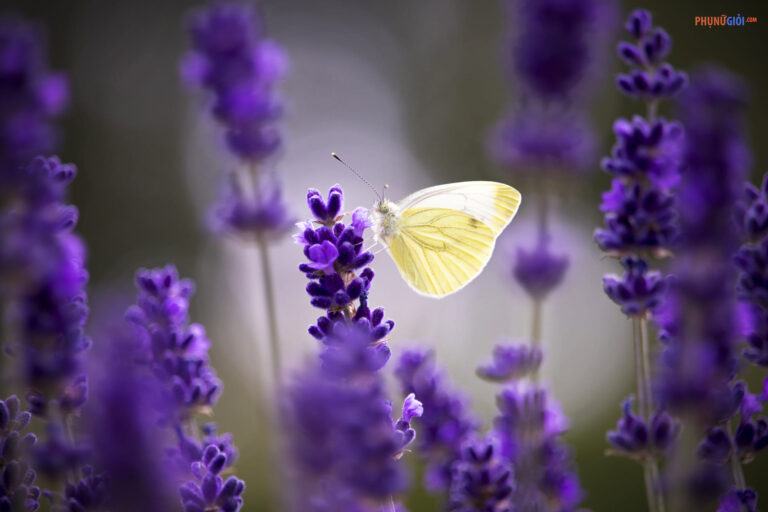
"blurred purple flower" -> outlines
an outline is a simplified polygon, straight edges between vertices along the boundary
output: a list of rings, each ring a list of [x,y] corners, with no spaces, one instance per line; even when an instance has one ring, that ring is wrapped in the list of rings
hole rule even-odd
[[[97,506],[92,496],[106,489],[109,511],[122,512],[141,510],[173,510],[178,508],[177,482],[181,475],[167,458],[166,433],[162,428],[162,421],[176,405],[162,389],[163,383],[136,362],[144,355],[136,327],[125,322],[110,326],[99,338],[98,348],[90,371],[94,378],[94,398],[87,409],[88,438],[92,444],[93,464],[100,474],[86,474],[77,488],[78,500],[84,511]]]
[[[44,35],[37,25],[15,18],[0,18],[0,195],[13,191],[19,180],[24,181],[23,169],[33,157],[54,150],[58,137],[52,122],[64,109],[68,101],[68,85],[65,76],[48,71]]]
[[[548,396],[545,389],[534,386],[514,385],[505,387],[497,397],[498,415],[495,420],[494,429],[500,439],[502,455],[510,460],[516,481],[512,502],[527,510],[564,511],[575,511],[584,496],[576,474],[572,469],[571,456],[560,438],[567,427],[567,421],[558,407]]]
[[[466,439],[476,431],[477,422],[467,410],[465,399],[447,386],[444,375],[436,368],[433,352],[411,349],[403,352],[398,360],[395,372],[404,395],[414,393],[423,404],[425,413],[415,422],[419,431],[418,452],[427,462],[425,481],[427,488],[431,490],[446,490],[451,482],[453,462],[459,457],[461,448]]]
[[[514,56],[510,70],[514,72],[510,79],[514,83],[520,79],[530,94],[540,96],[545,99],[559,99],[570,95],[582,79],[592,57],[591,37],[597,29],[596,25],[602,5],[594,0],[547,0],[541,1],[517,0],[508,2],[509,18],[519,20],[519,37],[510,44],[509,54]]]
[[[475,438],[467,440],[460,451],[460,456],[453,465],[448,508],[449,512],[507,512],[514,510],[513,493],[515,484],[512,469],[508,461],[501,457],[498,441],[493,433],[489,433],[483,438]]]
[[[260,182],[254,186],[250,192],[236,182],[236,178],[231,179],[225,191],[214,206],[212,214],[212,227],[216,232],[236,235],[246,240],[255,240],[265,237],[269,239],[279,238],[292,229],[295,221],[288,211],[282,196],[282,192],[277,182],[272,179],[267,180],[266,176],[262,176]]]
[[[538,348],[525,344],[514,345],[510,344],[499,344],[494,347],[492,363],[479,366],[476,370],[477,375],[483,379],[494,382],[506,382],[518,380],[537,371],[541,365],[543,358],[542,351]]]
[[[287,59],[283,51],[276,43],[265,38],[261,22],[252,5],[222,2],[197,11],[190,16],[188,29],[192,43],[192,49],[185,57],[182,64],[182,75],[189,84],[210,90],[212,98],[211,110],[214,117],[225,126],[227,143],[231,151],[245,161],[259,161],[273,154],[280,145],[280,137],[273,123],[282,115],[282,105],[274,90],[276,83],[282,79],[287,67]]]
[[[757,493],[751,489],[733,489],[724,496],[718,507],[717,512],[757,512]]]
[[[37,475],[33,469],[25,462],[30,450],[37,441],[37,437],[31,433],[24,433],[32,417],[29,412],[21,410],[21,402],[14,394],[4,400],[0,400],[0,510],[6,511],[32,512],[39,508],[40,489],[35,484]]]
[[[527,249],[520,247],[516,248],[516,256],[513,269],[513,276],[534,300],[543,300],[561,283],[569,265],[569,257],[564,254],[554,254],[550,247],[550,240],[551,236],[547,233],[539,233],[538,240],[533,248]]]

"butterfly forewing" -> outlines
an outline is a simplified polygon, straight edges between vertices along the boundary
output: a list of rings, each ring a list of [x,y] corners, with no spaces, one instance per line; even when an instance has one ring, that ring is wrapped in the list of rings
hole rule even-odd
[[[433,208],[411,208],[402,213],[400,232],[390,240],[389,247],[390,253],[401,274],[409,285],[421,294],[436,297],[443,297],[458,290],[467,284],[479,274],[486,265],[492,253],[496,236],[488,226],[462,211]]]

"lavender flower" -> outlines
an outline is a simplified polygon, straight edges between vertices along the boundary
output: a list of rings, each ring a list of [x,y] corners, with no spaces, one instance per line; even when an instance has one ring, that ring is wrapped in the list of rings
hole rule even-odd
[[[566,429],[566,421],[559,409],[551,400],[544,389],[534,386],[518,385],[505,388],[497,397],[499,414],[495,420],[494,430],[501,441],[501,452],[511,463],[517,484],[513,493],[512,502],[526,510],[559,511],[575,511],[583,496],[576,474],[571,469],[570,455],[559,438]]]
[[[605,227],[596,231],[595,238],[602,250],[613,253],[640,253],[647,251],[658,253],[668,250],[676,235],[672,190],[678,182],[682,155],[683,132],[679,123],[655,117],[657,101],[673,96],[688,83],[685,73],[677,71],[668,64],[660,62],[671,50],[671,39],[662,28],[652,26],[650,12],[636,9],[627,20],[627,30],[636,41],[620,43],[618,50],[622,59],[633,69],[628,74],[620,74],[617,83],[622,91],[648,103],[648,119],[636,115],[632,120],[618,119],[614,126],[616,142],[610,156],[602,161],[602,168],[613,176],[611,190],[604,195],[601,209],[605,215]]]
[[[599,20],[605,16],[607,7],[593,0],[548,0],[536,2],[525,0],[507,1],[507,15],[518,27],[508,39],[505,50],[505,59],[510,82],[522,85],[522,108],[510,112],[493,130],[489,143],[491,158],[509,169],[574,170],[589,168],[595,145],[594,136],[583,112],[573,106],[571,99],[583,90],[595,51],[595,35],[600,33]]]
[[[224,480],[220,473],[235,462],[236,452],[229,436],[217,437],[213,426],[203,427],[204,438],[200,441],[190,433],[194,428],[194,416],[196,412],[205,412],[215,405],[221,390],[221,383],[209,363],[208,352],[210,345],[203,326],[189,322],[189,301],[195,288],[191,280],[181,279],[173,265],[163,268],[137,271],[136,283],[139,292],[136,305],[127,310],[126,317],[137,326],[141,349],[140,357],[165,387],[163,399],[175,404],[174,411],[163,420],[171,424],[176,432],[177,443],[175,454],[178,464],[189,476],[179,489],[185,512],[211,511],[224,512],[237,512],[243,505],[242,494],[246,485],[233,475]]]
[[[448,509],[453,512],[506,512],[516,509],[512,501],[514,486],[514,480],[510,464],[501,457],[498,442],[493,434],[489,434],[484,438],[468,440],[462,448],[460,457],[454,464],[450,498]]]
[[[521,79],[531,95],[538,95],[546,99],[557,99],[570,95],[582,79],[591,57],[590,33],[594,30],[599,8],[597,2],[586,0],[549,0],[542,2],[527,1],[509,2],[510,18],[516,15],[521,18],[519,24],[521,31],[516,44],[511,44],[508,52],[514,55],[513,64],[510,68],[515,74],[510,78],[514,81]]]
[[[672,40],[668,33],[662,28],[653,26],[651,13],[647,10],[639,9],[633,12],[628,19],[625,28],[633,38],[635,42],[621,42],[618,48],[618,52],[623,61],[633,69],[627,73],[620,74],[617,78],[617,85],[623,92],[632,97],[645,100],[651,100],[670,97],[681,91],[688,81],[687,76],[684,72],[678,71],[664,60],[671,50]]]
[[[606,275],[603,279],[603,287],[607,296],[621,307],[622,311],[625,315],[643,317],[657,308],[661,302],[666,288],[666,281],[660,272],[649,270],[646,262],[640,258],[627,256],[622,259],[622,265],[625,269],[625,274],[621,277],[614,275]]]
[[[543,352],[538,348],[529,346],[525,344],[516,345],[506,344],[499,344],[494,347],[492,363],[477,367],[476,372],[480,378],[494,382],[506,382],[518,380],[528,375],[537,372],[543,360]]]
[[[48,71],[43,34],[39,27],[20,19],[3,17],[0,21],[0,116],[0,189],[3,193],[10,192],[25,179],[23,175],[24,168],[33,157],[53,151],[58,138],[56,130],[51,123],[64,109],[68,101],[68,85],[65,76]]]
[[[743,88],[735,78],[711,69],[695,76],[689,91],[681,98],[682,116],[687,135],[684,172],[682,178],[679,204],[681,232],[675,267],[675,279],[669,307],[676,318],[675,334],[670,337],[664,354],[659,390],[662,401],[675,411],[685,411],[692,420],[689,428],[707,436],[698,451],[704,462],[678,475],[675,484],[690,487],[690,482],[699,480],[704,472],[723,472],[725,459],[729,459],[736,487],[744,487],[740,464],[733,451],[734,442],[727,426],[746,398],[746,387],[733,381],[737,365],[735,347],[738,321],[736,298],[733,285],[737,277],[731,258],[738,244],[737,231],[733,226],[734,205],[746,172],[747,159],[743,137]],[[709,495],[725,489],[713,481],[709,487]],[[704,497],[683,493],[689,504]]]
[[[680,192],[681,241],[676,265],[673,308],[678,312],[678,334],[664,356],[666,368],[662,381],[662,398],[677,409],[686,408],[706,414],[717,420],[733,408],[729,382],[734,371],[735,296],[731,285],[736,276],[730,260],[737,243],[732,223],[733,205],[745,172],[740,109],[743,100],[739,96],[742,87],[731,79],[717,75],[711,70],[699,75],[682,103],[687,134],[686,168]],[[700,103],[706,97],[708,102]]]
[[[721,501],[716,512],[757,512],[757,493],[751,489],[735,489],[727,493]]]
[[[563,254],[554,254],[550,248],[550,234],[539,235],[538,243],[530,250],[518,246],[513,271],[514,278],[534,300],[544,300],[562,281],[569,265],[569,258]]]
[[[427,469],[425,477],[426,486],[431,490],[446,490],[452,479],[452,465],[460,455],[462,445],[475,430],[478,423],[467,410],[464,398],[448,387],[442,374],[436,368],[433,353],[423,350],[406,350],[401,354],[395,371],[403,394],[415,393],[424,406],[424,413],[417,423],[419,433],[418,452],[427,462]]]
[[[264,37],[261,22],[251,6],[245,4],[221,3],[192,14],[189,21],[189,31],[192,43],[192,49],[185,58],[182,65],[183,76],[190,84],[209,90],[212,97],[211,111],[214,117],[225,126],[227,143],[231,151],[246,161],[259,161],[274,153],[280,143],[280,137],[272,125],[282,114],[282,106],[274,91],[275,84],[282,79],[287,67],[287,60],[281,48],[274,42]]]
[[[24,432],[32,416],[29,412],[21,410],[21,405],[19,399],[13,395],[4,400],[0,400],[0,510],[29,512],[37,510],[39,506],[40,490],[35,484],[37,473],[24,461],[24,457],[36,442],[38,438],[33,434]]]
[[[607,434],[608,441],[616,452],[635,457],[642,458],[647,456],[652,452],[664,453],[668,450],[675,440],[679,431],[679,426],[667,413],[658,411],[651,417],[650,422],[646,422],[643,418],[635,414],[632,409],[633,399],[626,399],[622,407],[623,415],[617,423],[616,429]]]
[[[71,500],[76,498],[83,510],[95,509],[96,505],[106,501],[110,511],[123,512],[140,509],[155,510],[173,510],[178,508],[177,481],[182,476],[167,459],[162,420],[176,404],[167,400],[162,388],[163,382],[156,378],[137,362],[143,354],[139,353],[143,348],[135,326],[122,322],[107,329],[100,338],[91,372],[94,376],[94,398],[87,409],[88,438],[92,444],[93,463],[98,472],[89,469],[71,492],[66,492]]]
[[[330,189],[327,200],[315,189],[308,190],[307,204],[316,221],[303,223],[295,239],[303,248],[308,261],[298,267],[310,281],[307,290],[313,306],[327,310],[308,331],[323,344],[318,361],[311,362],[289,388],[285,414],[289,430],[293,461],[304,490],[298,498],[297,509],[315,511],[375,511],[395,507],[393,496],[403,491],[407,482],[398,460],[416,435],[410,423],[424,412],[423,404],[411,393],[406,397],[400,418],[394,421],[380,371],[389,359],[390,352],[385,339],[395,324],[390,320],[385,321],[383,309],[369,310],[368,298],[373,272],[368,266],[374,255],[362,249],[364,232],[370,225],[365,210],[355,209],[349,227],[342,220],[343,192],[337,184]]]
[[[190,299],[195,289],[191,281],[179,278],[177,270],[172,265],[159,269],[137,271],[136,285],[139,290],[137,304],[129,309],[127,316],[138,327],[144,349],[143,358],[157,376],[167,384],[167,392],[173,396],[179,408],[178,413],[181,418],[188,418],[198,410],[212,407],[217,401],[222,385],[209,363],[208,352],[210,345],[203,326],[189,322],[188,311]]]

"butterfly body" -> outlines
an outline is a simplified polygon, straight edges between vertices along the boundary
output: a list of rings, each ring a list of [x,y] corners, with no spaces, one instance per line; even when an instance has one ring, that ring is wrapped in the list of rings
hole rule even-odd
[[[521,200],[519,192],[508,185],[492,182],[477,181],[441,185],[421,190],[396,203],[384,198],[375,203],[372,214],[373,225],[376,241],[384,244],[405,281],[419,294],[439,298],[454,293],[468,284],[481,272],[491,258],[496,239],[516,214]]]

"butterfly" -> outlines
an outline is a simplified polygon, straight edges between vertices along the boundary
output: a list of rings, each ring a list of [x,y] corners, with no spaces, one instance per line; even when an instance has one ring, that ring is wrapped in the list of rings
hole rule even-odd
[[[419,190],[396,203],[381,197],[374,205],[372,213],[373,228],[376,240],[385,246],[403,278],[412,289],[425,296],[440,298],[454,293],[468,284],[480,274],[491,258],[497,238],[516,215],[521,202],[521,194],[512,186],[488,181],[470,181],[435,186]]]

